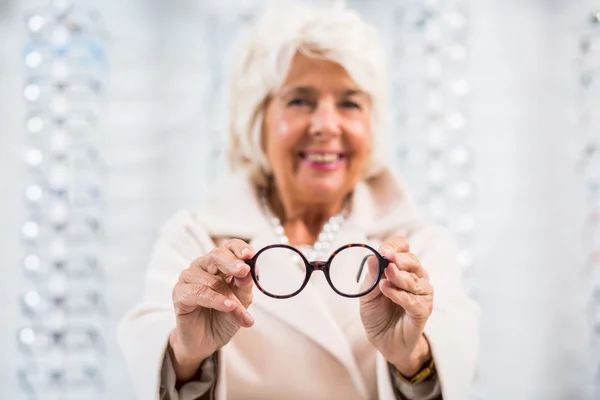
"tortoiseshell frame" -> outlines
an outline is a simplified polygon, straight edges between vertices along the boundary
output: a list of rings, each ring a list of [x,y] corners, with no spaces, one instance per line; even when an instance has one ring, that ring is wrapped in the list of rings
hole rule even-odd
[[[313,271],[317,270],[325,273],[326,280],[334,291],[341,296],[348,298],[355,298],[363,296],[371,292],[379,282],[383,274],[385,269],[390,262],[369,245],[357,243],[353,243],[342,246],[333,252],[327,261],[308,261],[304,255],[300,251],[293,247],[285,244],[276,244],[267,246],[261,249],[250,259],[244,262],[250,266],[250,271],[253,279],[258,289],[267,296],[278,299],[285,299],[293,297],[300,293],[306,286],[309,281]],[[288,249],[297,253],[305,263],[306,275],[304,281],[298,290],[291,294],[285,295],[277,295],[268,292],[261,287],[255,268],[256,262],[261,253],[274,248],[283,248]],[[332,261],[337,254],[344,250],[353,247],[361,247],[366,248],[373,252],[378,259],[379,270],[377,278],[371,287],[363,292],[356,294],[345,294],[336,289],[330,278],[329,269]],[[362,260],[357,280],[358,281],[367,257]]]

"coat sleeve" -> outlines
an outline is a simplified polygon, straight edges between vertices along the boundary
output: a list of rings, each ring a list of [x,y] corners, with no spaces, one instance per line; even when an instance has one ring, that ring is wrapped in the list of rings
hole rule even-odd
[[[396,398],[403,400],[438,400],[442,399],[441,394],[441,389],[436,370],[431,375],[419,383],[411,384],[403,381],[394,374],[392,365],[388,364],[393,384],[396,390]]]
[[[414,400],[437,400],[442,399],[440,383],[439,378],[436,372],[431,376],[421,382],[413,385],[403,382],[392,373],[390,364],[378,353],[376,366],[377,374],[379,399]]]
[[[181,271],[189,266],[194,259],[204,254],[214,246],[209,236],[195,219],[192,212],[183,211],[178,213],[163,226],[153,250],[145,277],[145,285],[142,300],[131,309],[121,320],[117,329],[118,340],[137,396],[140,400],[160,399],[186,400],[210,398],[224,398],[224,376],[220,375],[224,367],[221,362],[219,354],[204,363],[196,380],[176,389],[174,371],[166,349],[169,335],[176,325],[176,321],[172,301],[172,291]]]
[[[378,362],[378,376],[380,392],[389,392],[389,398],[393,398],[391,387],[395,387],[403,397],[416,400],[424,400],[437,397],[440,387],[443,400],[462,400],[468,398],[470,388],[475,372],[479,343],[479,306],[467,296],[462,283],[463,270],[459,267],[457,246],[449,233],[439,226],[427,225],[408,235],[410,249],[419,259],[422,265],[428,272],[434,291],[433,311],[425,328],[425,333],[430,344],[436,367],[436,389],[432,385],[431,390],[413,391],[408,387],[402,387],[390,377],[388,366],[382,356]]]

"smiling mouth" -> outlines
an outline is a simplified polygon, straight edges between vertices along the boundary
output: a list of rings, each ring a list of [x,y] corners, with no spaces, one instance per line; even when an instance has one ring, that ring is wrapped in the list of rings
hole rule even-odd
[[[339,153],[308,153],[300,152],[300,158],[309,162],[317,164],[327,164],[334,163],[343,159],[345,154]]]

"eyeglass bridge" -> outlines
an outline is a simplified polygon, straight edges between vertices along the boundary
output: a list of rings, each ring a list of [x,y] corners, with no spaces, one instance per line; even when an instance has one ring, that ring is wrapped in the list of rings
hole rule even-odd
[[[327,261],[309,261],[308,265],[309,264],[315,270],[322,270],[326,267],[327,263]]]

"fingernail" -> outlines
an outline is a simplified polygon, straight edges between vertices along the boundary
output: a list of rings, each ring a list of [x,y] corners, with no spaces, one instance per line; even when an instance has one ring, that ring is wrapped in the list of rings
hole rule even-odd
[[[245,312],[242,317],[244,322],[248,325],[252,324],[254,322],[254,318],[251,316],[249,312]]]
[[[246,264],[242,262],[235,264],[235,268],[238,270],[240,270],[246,266]]]
[[[419,284],[418,283],[415,287],[415,290],[418,292],[422,291],[421,290],[421,288]]]
[[[387,256],[392,254],[392,249],[391,249],[388,247],[382,247],[384,248],[380,248],[382,249],[380,250],[383,255]]]
[[[225,307],[229,308],[232,307],[233,303],[231,300],[227,299],[223,302],[223,303]]]
[[[245,248],[241,250],[241,255],[244,256],[249,255],[251,253],[249,249],[247,248]]]

